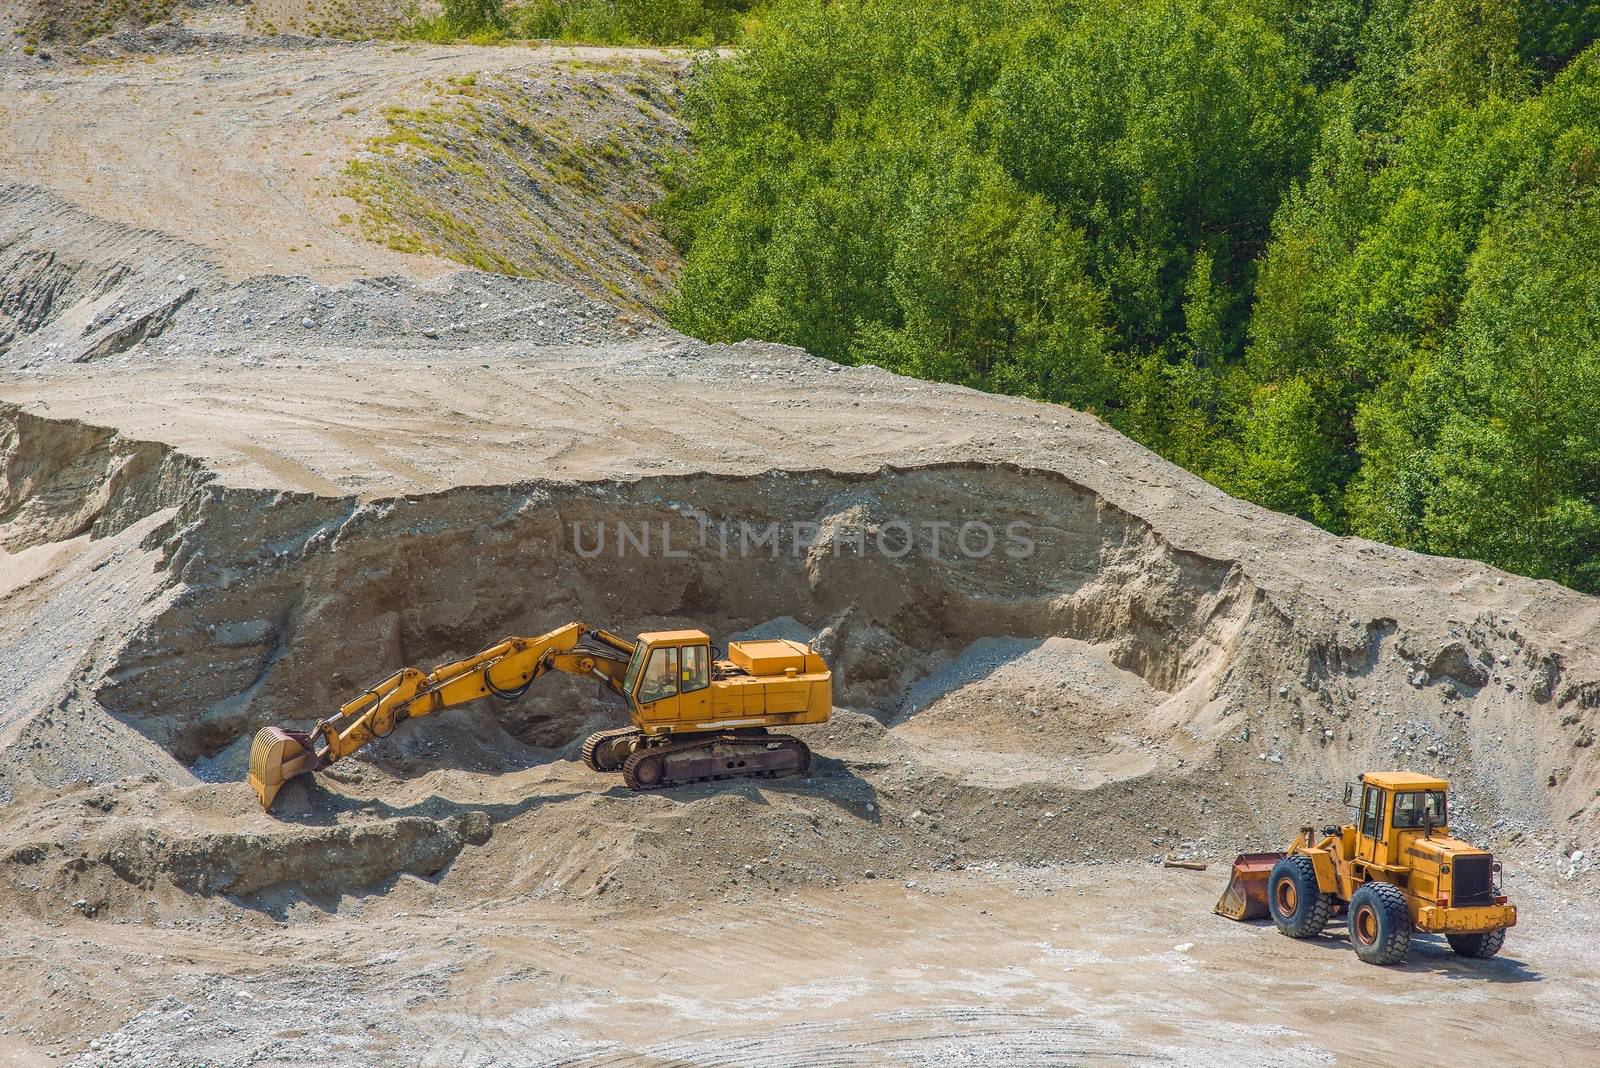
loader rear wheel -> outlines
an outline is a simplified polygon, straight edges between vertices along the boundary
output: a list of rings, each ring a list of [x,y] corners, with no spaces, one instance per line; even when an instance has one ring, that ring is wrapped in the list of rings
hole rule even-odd
[[[1319,934],[1326,925],[1331,907],[1331,897],[1320,891],[1311,858],[1300,855],[1284,857],[1273,866],[1268,883],[1268,902],[1270,914],[1280,932],[1294,938],[1307,938]]]
[[[1491,931],[1483,933],[1446,936],[1453,951],[1460,955],[1477,958],[1490,958],[1497,954],[1503,946],[1506,934],[1506,928],[1498,928]]]
[[[1351,898],[1348,917],[1350,940],[1359,958],[1368,963],[1383,965],[1399,963],[1407,957],[1413,926],[1404,895],[1397,886],[1386,883],[1367,883],[1357,889]]]

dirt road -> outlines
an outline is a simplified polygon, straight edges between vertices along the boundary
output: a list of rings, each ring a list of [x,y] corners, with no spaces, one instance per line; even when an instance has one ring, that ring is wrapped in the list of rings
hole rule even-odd
[[[266,916],[206,910],[189,925],[164,929],[156,950],[142,927],[78,921],[59,928],[9,923],[3,936],[5,985],[38,993],[0,1009],[1,1065],[84,1064],[212,1065],[322,1063],[512,1066],[1031,1065],[1162,1063],[1193,1065],[1390,1065],[1401,1038],[1452,1050],[1455,1063],[1529,1063],[1584,1063],[1600,1021],[1600,937],[1590,924],[1558,918],[1566,893],[1546,885],[1499,960],[1463,962],[1438,940],[1420,939],[1408,966],[1384,970],[1360,964],[1339,932],[1301,943],[1282,938],[1269,924],[1239,925],[1209,915],[1223,873],[1086,865],[937,874],[906,881],[856,880],[835,890],[773,894],[754,877],[715,900],[610,912],[603,904],[526,906],[493,899],[477,907],[445,908],[417,881],[333,915],[307,914],[282,927]]]
[[[0,178],[46,187],[98,216],[176,236],[203,248],[234,279],[260,274],[304,274],[327,282],[388,273],[426,279],[460,266],[437,257],[399,252],[368,241],[352,221],[361,207],[340,194],[342,170],[369,137],[385,132],[385,107],[427,107],[446,78],[517,70],[536,73],[553,65],[667,57],[681,63],[681,53],[580,46],[431,47],[408,45],[310,43],[269,48],[230,38],[204,48],[106,59],[89,66],[9,69],[0,64]]]

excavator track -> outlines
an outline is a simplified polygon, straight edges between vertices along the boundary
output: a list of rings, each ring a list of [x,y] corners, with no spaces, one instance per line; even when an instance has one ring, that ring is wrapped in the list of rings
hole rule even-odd
[[[629,756],[622,767],[624,783],[633,790],[650,790],[702,781],[747,777],[781,777],[802,773],[810,767],[810,749],[799,738],[783,735],[726,733],[685,742],[638,750]]]
[[[601,772],[616,771],[622,762],[602,764],[601,760],[604,755],[603,747],[613,740],[643,734],[639,727],[627,726],[592,733],[583,743],[581,754],[582,761],[590,770]]]

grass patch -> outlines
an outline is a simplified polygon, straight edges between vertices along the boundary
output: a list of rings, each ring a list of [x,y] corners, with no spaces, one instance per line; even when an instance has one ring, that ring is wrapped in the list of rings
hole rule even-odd
[[[670,112],[646,104],[627,88],[641,74],[561,67],[552,72],[557,84],[531,87],[512,79],[467,75],[427,83],[434,96],[424,106],[388,106],[381,111],[385,125],[342,170],[338,191],[359,206],[340,218],[370,240],[398,252],[439,255],[480,270],[556,280],[630,309],[654,313],[671,282],[676,256],[647,209],[661,193],[656,176],[678,129]],[[552,97],[583,101],[581,117],[542,114],[540,103]],[[662,66],[656,76],[665,83],[656,98],[669,101],[677,67]]]
[[[735,42],[757,22],[770,0],[531,0],[509,5],[499,0],[444,0],[440,13],[424,16],[414,7],[395,29],[399,37],[425,42],[489,44],[533,40],[620,45],[678,45],[706,47]]]
[[[55,43],[74,44],[124,28],[138,28],[166,20],[176,12],[177,0],[59,0],[33,13],[18,30],[26,42],[25,52],[32,55],[39,45]]]

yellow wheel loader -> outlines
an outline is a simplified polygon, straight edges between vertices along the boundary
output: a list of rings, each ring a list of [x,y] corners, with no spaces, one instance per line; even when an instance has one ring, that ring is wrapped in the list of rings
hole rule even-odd
[[[1270,916],[1281,933],[1298,939],[1319,935],[1334,912],[1344,911],[1351,942],[1361,960],[1378,965],[1404,961],[1414,931],[1443,933],[1454,951],[1469,957],[1489,958],[1501,950],[1507,929],[1516,923],[1516,909],[1499,890],[1500,866],[1490,853],[1448,834],[1447,781],[1409,772],[1368,773],[1346,788],[1345,803],[1352,806],[1359,787],[1359,824],[1324,828],[1320,841],[1308,825],[1283,853],[1242,854],[1236,859],[1229,884],[1214,912],[1234,920],[1250,920]]]
[[[260,730],[252,743],[248,779],[265,809],[290,778],[329,767],[377,738],[386,737],[403,722],[486,697],[515,701],[542,675],[552,670],[594,678],[628,704],[631,725],[590,735],[582,747],[582,759],[593,771],[620,771],[629,788],[644,790],[703,780],[750,776],[775,777],[805,772],[811,752],[799,738],[769,732],[770,728],[827,722],[831,712],[831,673],[821,656],[804,643],[772,639],[729,643],[726,658],[715,658],[709,636],[698,629],[644,633],[635,642],[575,621],[536,638],[508,638],[468,658],[426,671],[408,667],[368,689],[306,732],[271,725]]]

